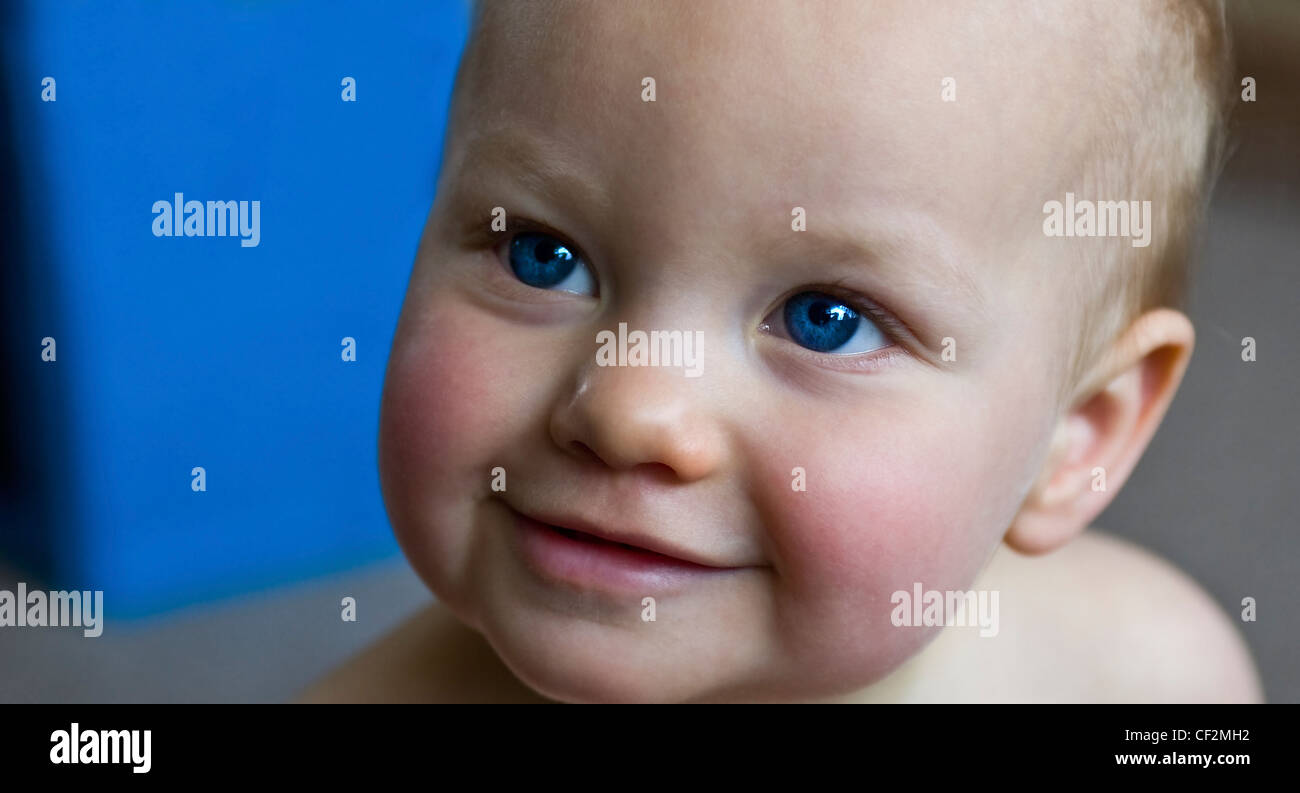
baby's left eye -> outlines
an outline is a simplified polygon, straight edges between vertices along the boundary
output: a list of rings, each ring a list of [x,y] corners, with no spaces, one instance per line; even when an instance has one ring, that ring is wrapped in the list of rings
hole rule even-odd
[[[791,340],[803,347],[817,352],[844,355],[868,352],[890,346],[890,340],[877,326],[844,301],[831,295],[815,291],[806,291],[794,295],[786,300],[781,310],[784,327]]]

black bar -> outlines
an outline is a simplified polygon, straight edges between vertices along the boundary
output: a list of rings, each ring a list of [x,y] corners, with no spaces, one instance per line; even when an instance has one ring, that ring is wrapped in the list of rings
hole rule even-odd
[[[948,774],[974,780],[996,772],[998,780],[1075,780],[1077,776],[1182,780],[1186,775],[1230,779],[1258,773],[1288,774],[1294,755],[1290,711],[1280,706],[996,706],[962,707],[741,706],[677,709],[653,706],[529,708],[513,706],[58,706],[6,706],[0,725],[0,759],[5,777],[21,772],[40,780],[115,778],[120,781],[247,781],[268,778],[331,782],[343,775],[373,775],[376,782],[410,777],[434,788],[464,785],[463,774],[523,772],[534,776],[587,778],[606,763],[614,771],[667,774],[693,767],[730,776],[785,767],[815,776],[848,774],[864,783],[921,772],[927,781]],[[137,774],[131,764],[52,763],[51,753],[76,723],[83,751],[89,751],[86,731],[137,730],[137,749],[149,730],[149,771]]]

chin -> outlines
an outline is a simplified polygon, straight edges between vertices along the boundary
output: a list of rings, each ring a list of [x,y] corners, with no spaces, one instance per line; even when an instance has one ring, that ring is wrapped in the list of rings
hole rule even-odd
[[[684,669],[680,660],[668,658],[662,651],[638,641],[594,640],[583,631],[548,630],[543,626],[498,625],[488,618],[484,623],[483,635],[502,661],[519,680],[543,696],[566,703],[587,704],[632,702],[643,703],[671,703],[703,698],[712,687],[700,677],[708,674],[706,670]]]

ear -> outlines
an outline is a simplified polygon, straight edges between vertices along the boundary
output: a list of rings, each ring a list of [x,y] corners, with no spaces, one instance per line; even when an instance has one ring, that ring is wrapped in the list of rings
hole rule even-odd
[[[1102,357],[1093,375],[1057,424],[1045,467],[1003,539],[1010,547],[1024,554],[1042,554],[1060,547],[1086,529],[1127,480],[1161,422],[1186,370],[1194,345],[1194,329],[1184,314],[1162,307],[1141,315]]]

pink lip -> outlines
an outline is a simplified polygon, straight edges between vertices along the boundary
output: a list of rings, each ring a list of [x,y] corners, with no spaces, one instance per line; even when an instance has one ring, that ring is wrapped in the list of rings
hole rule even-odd
[[[726,573],[737,568],[711,567],[638,547],[631,547],[601,538],[590,532],[580,532],[578,537],[567,536],[561,531],[574,531],[544,523],[512,510],[515,516],[520,549],[530,565],[545,577],[585,587],[626,592],[636,596],[656,595],[679,589],[702,578]]]

